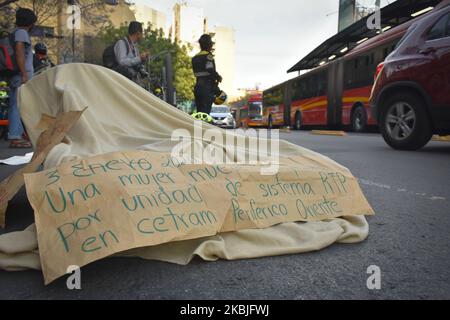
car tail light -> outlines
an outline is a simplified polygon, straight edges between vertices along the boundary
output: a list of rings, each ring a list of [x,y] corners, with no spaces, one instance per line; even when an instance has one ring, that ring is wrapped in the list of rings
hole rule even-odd
[[[384,67],[384,62],[381,63],[377,66],[374,78],[374,81],[378,80],[377,79]]]

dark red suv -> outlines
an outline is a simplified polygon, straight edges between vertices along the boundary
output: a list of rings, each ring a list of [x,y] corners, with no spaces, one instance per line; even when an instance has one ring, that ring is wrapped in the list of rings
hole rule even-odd
[[[450,5],[444,5],[423,17],[411,26],[396,48],[377,69],[376,78],[371,97],[371,105],[374,118],[376,119],[385,140],[391,147],[401,150],[417,150],[425,146],[430,140],[433,134],[450,134]]]

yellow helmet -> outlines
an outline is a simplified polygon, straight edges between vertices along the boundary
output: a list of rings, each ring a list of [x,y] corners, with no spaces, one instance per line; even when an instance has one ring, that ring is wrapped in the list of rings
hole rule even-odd
[[[223,91],[219,91],[221,92],[217,94],[215,98],[215,103],[216,105],[220,105],[224,104],[227,100],[228,98],[227,94]]]
[[[199,112],[198,113],[194,113],[192,116],[194,119],[206,122],[207,123],[212,123],[213,121],[212,117],[208,114]]]

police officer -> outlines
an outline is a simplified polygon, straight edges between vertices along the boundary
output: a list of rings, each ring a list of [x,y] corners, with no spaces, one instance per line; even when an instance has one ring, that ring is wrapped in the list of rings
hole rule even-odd
[[[208,114],[210,114],[213,103],[218,90],[218,83],[222,82],[222,78],[216,70],[216,67],[213,54],[212,53],[214,44],[210,35],[205,34],[200,37],[199,43],[202,51],[196,55],[192,60],[193,70],[197,80],[194,92],[195,96],[195,100],[197,108],[197,112],[202,112]]]

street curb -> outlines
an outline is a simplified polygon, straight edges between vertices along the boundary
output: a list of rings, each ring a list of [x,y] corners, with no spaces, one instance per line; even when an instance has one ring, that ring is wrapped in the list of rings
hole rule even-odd
[[[432,140],[434,141],[443,142],[450,142],[450,136],[441,136],[435,135]]]
[[[310,134],[315,135],[320,135],[333,136],[337,136],[341,137],[348,136],[346,135],[348,134],[343,131],[328,131],[318,130],[314,130],[310,132],[312,133]]]

